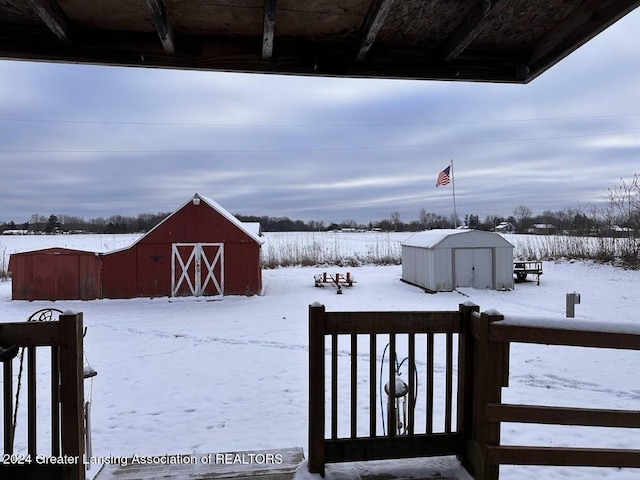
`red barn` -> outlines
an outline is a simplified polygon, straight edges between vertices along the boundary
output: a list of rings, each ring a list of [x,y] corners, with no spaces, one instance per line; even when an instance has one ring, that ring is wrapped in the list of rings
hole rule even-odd
[[[91,252],[75,250],[64,248],[51,248],[36,251],[11,254],[8,269],[12,274],[12,299],[27,300],[61,300],[80,299],[85,300],[99,298],[101,283],[100,273],[101,269],[101,260],[99,254]]]
[[[103,258],[103,297],[108,298],[126,298],[146,296],[192,296],[252,295],[260,293],[262,288],[260,258],[260,248],[263,241],[258,235],[211,199],[196,194],[192,198],[127,249],[106,253]]]
[[[262,287],[260,251],[263,242],[256,228],[241,222],[211,199],[195,193],[188,201],[128,248],[102,254],[78,251],[68,251],[71,258],[75,255],[77,264],[82,266],[81,259],[90,255],[97,260],[98,267],[74,267],[72,260],[59,261],[54,269],[48,266],[52,263],[44,250],[11,255],[10,268],[14,281],[12,299],[67,299],[122,298],[166,296],[211,296],[260,294]],[[94,290],[79,288],[60,297],[61,283],[83,286],[98,278]]]

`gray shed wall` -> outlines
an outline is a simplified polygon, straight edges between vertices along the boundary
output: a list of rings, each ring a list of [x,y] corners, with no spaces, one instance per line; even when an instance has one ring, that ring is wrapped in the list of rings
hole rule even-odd
[[[513,246],[503,244],[497,245],[495,243],[504,243],[502,238],[493,240],[490,234],[483,232],[468,232],[460,234],[455,234],[446,238],[437,245],[432,247],[425,247],[409,245],[402,245],[402,279],[407,282],[432,291],[451,291],[459,285],[455,278],[455,271],[454,250],[459,249],[477,249],[486,251],[490,248],[491,258],[490,288],[497,289],[512,289],[514,284],[513,275]]]

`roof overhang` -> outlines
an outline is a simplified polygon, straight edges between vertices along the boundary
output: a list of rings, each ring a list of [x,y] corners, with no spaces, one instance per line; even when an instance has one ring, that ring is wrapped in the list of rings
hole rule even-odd
[[[0,58],[57,62],[219,71],[349,77],[395,78],[527,83],[638,6],[640,0],[450,0],[443,2],[425,2],[421,0],[356,0],[315,2],[306,0],[253,0],[212,2],[200,0],[26,0],[21,2],[0,0]]]

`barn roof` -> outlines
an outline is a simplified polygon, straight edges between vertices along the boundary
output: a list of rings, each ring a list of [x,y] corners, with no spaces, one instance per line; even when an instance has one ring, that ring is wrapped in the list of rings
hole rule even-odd
[[[243,231],[259,244],[263,244],[265,240],[259,236],[259,234],[256,228],[256,222],[251,222],[249,225],[242,222],[212,199],[206,196],[195,193],[194,198],[199,198],[210,206],[220,214]],[[184,206],[193,200],[191,199],[183,205]],[[259,222],[258,224],[258,230],[259,228]]]
[[[640,0],[457,0],[437,1],[411,0],[329,0],[320,2],[307,0],[254,0],[230,1],[185,0],[0,0],[0,58],[95,64],[323,76],[425,79],[527,83],[640,5]]]
[[[190,203],[197,199],[205,203],[231,223],[237,227],[257,243],[261,245],[265,240],[259,236],[254,227],[246,225],[240,221],[233,215],[212,199],[203,195],[196,193],[183,204],[178,208],[136,241],[133,245],[141,241],[145,237],[158,228],[170,218],[177,214],[180,210]],[[124,249],[130,248],[129,246]]]
[[[470,245],[480,247],[486,246],[490,244],[494,246],[506,246],[513,247],[513,245],[498,234],[495,233],[468,229],[435,229],[416,233],[400,244],[406,246],[428,248],[434,248],[440,246],[444,246],[447,240],[454,236],[459,237],[455,240],[465,240]]]

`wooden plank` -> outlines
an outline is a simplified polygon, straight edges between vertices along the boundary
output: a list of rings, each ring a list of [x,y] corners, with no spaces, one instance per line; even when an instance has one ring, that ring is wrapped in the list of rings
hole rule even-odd
[[[331,412],[330,416],[331,420],[331,438],[338,438],[338,360],[338,335],[334,334],[331,337],[331,387],[330,391],[331,405]]]
[[[36,351],[35,347],[29,347],[26,349],[27,365],[27,434],[28,452],[34,459],[37,452],[37,418],[36,414],[37,406],[37,400]]]
[[[68,480],[85,480],[85,468],[81,461],[84,451],[84,421],[83,417],[84,395],[83,360],[83,316],[81,312],[76,314],[61,314],[58,322],[49,322],[59,324],[61,338],[64,339],[60,349],[60,373],[61,389],[60,393],[62,421],[62,455],[78,459],[77,463],[68,466],[69,470]]]
[[[614,449],[579,448],[544,447],[520,446],[486,446],[486,452],[487,462],[493,465],[503,464],[522,465],[586,466],[609,467],[640,467],[640,450]]]
[[[104,465],[96,476],[94,480],[154,480],[158,479],[169,480],[245,480],[249,479],[264,480],[292,480],[298,467],[304,460],[304,453],[302,448],[298,447],[255,451],[228,452],[205,454],[161,455],[154,458],[170,461],[175,458],[181,464],[171,465],[163,464],[159,461],[149,464],[135,464],[132,457],[127,457],[123,463]]]
[[[359,34],[359,39],[358,52],[356,56],[356,61],[361,62],[366,58],[367,54],[373,45],[380,31],[384,25],[387,16],[392,7],[395,0],[373,0],[370,5],[369,9],[362,23]]]
[[[408,435],[414,435],[415,412],[416,384],[415,346],[415,334],[408,334],[408,396],[407,431]]]
[[[170,55],[175,53],[176,49],[173,29],[164,5],[163,0],[147,0],[147,4],[151,12],[151,17],[165,52]]]
[[[51,348],[51,430],[52,434],[51,452],[52,456],[60,456],[60,387],[59,383],[60,379],[59,351],[59,347],[53,345]]]
[[[263,29],[262,52],[262,58],[267,60],[272,59],[273,53],[275,30],[275,24],[277,1],[275,0],[264,0]]]
[[[308,417],[309,421],[308,434],[309,471],[313,473],[320,473],[324,475],[325,454],[324,446],[325,424],[325,334],[324,317],[325,307],[319,304],[309,305],[309,325],[308,329],[309,341],[309,392]]]
[[[486,449],[489,445],[500,445],[500,423],[490,421],[486,413],[486,403],[501,403],[501,399],[504,362],[503,358],[504,350],[503,344],[490,345],[488,334],[491,325],[504,319],[500,313],[490,314],[483,312],[481,316],[481,336],[479,342],[482,362],[482,366],[479,370],[482,376],[476,380],[484,385],[480,396],[481,401],[478,413],[480,420],[479,427],[483,434],[478,433],[480,447]],[[480,477],[484,480],[499,480],[499,464],[495,464],[485,461],[482,466]]]
[[[430,332],[427,336],[427,348],[426,385],[426,433],[430,435],[433,431],[433,422],[434,410],[433,406],[434,394],[434,334]]]
[[[545,424],[612,427],[635,428],[640,428],[640,411],[584,408],[560,407],[525,405],[503,404],[489,403],[486,408],[489,421],[496,422],[530,423]]]
[[[3,434],[4,449],[3,453],[8,454],[13,454],[13,407],[14,403],[13,390],[13,374],[12,361],[8,361],[3,363],[3,414],[4,436]]]
[[[446,355],[445,378],[445,422],[444,426],[446,434],[451,432],[452,418],[452,408],[453,386],[453,335],[449,333],[450,334],[446,334]]]
[[[351,438],[357,438],[357,385],[358,381],[357,368],[357,335],[353,334],[351,337],[351,344],[350,359],[351,365],[350,390],[350,434]]]
[[[473,419],[473,406],[474,372],[473,339],[470,329],[470,315],[473,310],[478,311],[480,306],[467,304],[468,305],[460,304],[459,309],[462,320],[462,327],[458,339],[458,380],[457,429],[460,433],[462,445],[460,457],[461,464],[468,471],[472,470],[477,463],[466,447],[467,443],[471,442]]]
[[[66,15],[55,0],[25,0],[53,33],[65,44],[72,44],[71,39],[70,22]]]
[[[387,396],[388,406],[387,413],[387,417],[388,426],[386,434],[391,437],[396,436],[397,435],[396,400],[395,396],[396,376],[396,337],[393,333],[389,335],[389,357],[387,383],[388,387]]]
[[[491,21],[493,17],[501,11],[505,4],[509,4],[509,0],[476,0],[470,12],[447,39],[444,47],[442,56],[445,62],[451,62],[458,58],[463,51],[477,38]]]
[[[354,333],[362,334],[377,333],[381,334],[398,333],[458,333],[460,329],[460,315],[458,311],[452,312],[326,312],[327,333],[347,334]]]
[[[374,460],[453,455],[459,453],[460,438],[458,433],[437,433],[439,434],[405,436],[385,437],[349,439],[326,440],[326,447],[327,463],[335,462],[364,461]]]
[[[377,422],[377,395],[376,390],[377,380],[376,382],[377,374],[377,338],[375,334],[370,334],[369,338],[370,346],[369,360],[370,364],[369,373],[369,423],[370,421],[369,432],[370,437],[375,437],[377,433],[376,431],[377,427],[376,420]]]
[[[60,341],[59,327],[57,322],[14,322],[10,323],[0,323],[0,337],[5,345],[34,346],[44,346],[59,345]]]
[[[489,425],[486,418],[486,405],[491,387],[491,375],[490,371],[493,366],[489,362],[488,322],[486,314],[483,313],[477,316],[472,313],[472,324],[477,324],[478,333],[476,355],[476,391],[474,396],[476,404],[474,409],[475,431],[475,438],[481,450],[484,450],[489,442]],[[479,458],[479,463],[476,467],[476,475],[483,480],[495,480],[496,474],[495,467],[492,471],[492,466],[487,463],[486,458],[483,456]]]
[[[551,328],[547,326],[525,325],[517,325],[499,322],[491,325],[489,336],[490,342],[511,342],[591,347],[636,350],[640,350],[640,336],[623,332],[612,332],[592,330],[578,330],[572,327],[568,321],[566,327]]]
[[[417,46],[402,47],[379,45],[368,53],[366,62],[352,62],[353,46],[349,44],[317,43],[302,38],[278,38],[278,55],[267,61],[263,60],[261,49],[257,49],[254,39],[244,38],[222,41],[208,37],[193,37],[187,46],[171,55],[167,54],[157,40],[157,34],[152,35],[145,32],[134,32],[81,29],[75,33],[75,44],[84,47],[71,49],[45,43],[50,40],[48,31],[46,35],[40,29],[31,27],[17,28],[12,25],[3,26],[3,37],[0,41],[0,56],[28,60],[52,58],[62,62],[187,69],[206,71],[254,72],[324,76],[426,79],[478,80],[523,83],[523,79],[516,78],[514,64],[527,57],[528,52],[518,51],[501,52],[497,51],[485,52],[482,63],[458,60],[449,64],[433,61],[437,53]],[[309,54],[312,49],[316,55]]]

